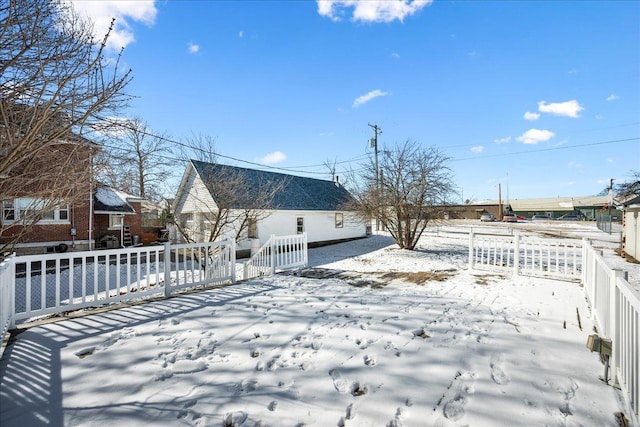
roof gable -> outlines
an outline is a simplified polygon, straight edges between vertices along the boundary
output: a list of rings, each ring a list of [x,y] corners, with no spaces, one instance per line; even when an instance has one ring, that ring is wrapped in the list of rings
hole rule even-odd
[[[212,195],[216,200],[216,187],[213,183],[220,180],[240,178],[246,185],[246,193],[234,201],[232,208],[240,209],[249,207],[252,200],[257,200],[261,191],[270,188],[277,189],[267,209],[282,210],[311,210],[324,211],[345,210],[345,206],[354,200],[346,189],[337,183],[329,181],[271,172],[203,162],[192,160],[191,162]]]

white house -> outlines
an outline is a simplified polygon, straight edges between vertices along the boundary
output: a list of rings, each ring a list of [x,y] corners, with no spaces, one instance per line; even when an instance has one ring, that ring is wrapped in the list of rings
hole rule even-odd
[[[288,235],[306,232],[309,244],[328,243],[362,237],[366,235],[365,223],[358,213],[348,207],[354,200],[343,186],[336,182],[191,160],[187,166],[173,204],[173,213],[194,240],[208,240],[212,215],[218,208],[216,193],[235,191],[230,209],[240,217],[251,208],[253,214],[260,212],[238,239],[238,250],[248,250],[257,238],[262,245],[273,235]],[[239,226],[237,222],[225,229],[222,238],[234,238]],[[263,200],[266,205],[257,209],[251,204],[260,198],[262,192],[270,192],[269,197]],[[225,181],[242,182],[242,189],[233,190],[225,189]],[[175,240],[182,240],[174,228],[171,238]]]

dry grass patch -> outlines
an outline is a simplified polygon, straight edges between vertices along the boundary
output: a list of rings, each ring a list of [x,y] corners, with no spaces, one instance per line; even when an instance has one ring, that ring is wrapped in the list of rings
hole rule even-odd
[[[500,274],[485,274],[477,275],[473,274],[476,279],[476,284],[485,285],[485,286],[489,284],[489,280],[494,278],[501,279],[505,279],[505,276],[504,276]]]
[[[435,270],[437,271],[409,272],[394,272],[386,273],[381,276],[382,279],[391,280],[397,279],[421,285],[429,281],[444,281],[453,276],[454,275],[452,270],[441,271]]]

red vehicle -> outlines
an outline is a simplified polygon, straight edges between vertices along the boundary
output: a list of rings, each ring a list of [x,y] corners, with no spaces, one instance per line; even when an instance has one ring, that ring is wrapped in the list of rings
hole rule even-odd
[[[513,222],[517,223],[518,221],[518,219],[516,215],[512,214],[505,214],[502,219],[502,222]]]

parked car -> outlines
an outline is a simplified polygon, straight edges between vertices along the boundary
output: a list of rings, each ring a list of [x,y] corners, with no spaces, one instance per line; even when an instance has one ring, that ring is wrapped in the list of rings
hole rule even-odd
[[[558,218],[558,220],[567,221],[579,221],[580,219],[581,218],[577,215],[570,214],[566,214]]]
[[[496,221],[496,219],[494,215],[490,213],[483,213],[480,218],[480,221],[485,222],[491,222]]]
[[[546,215],[533,215],[531,219],[535,221],[538,220],[552,220],[555,219]]]
[[[502,222],[518,222],[518,219],[516,215],[512,214],[505,214],[502,219]]]

